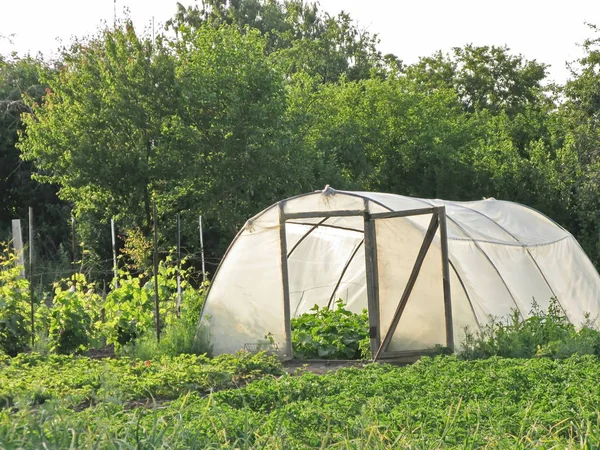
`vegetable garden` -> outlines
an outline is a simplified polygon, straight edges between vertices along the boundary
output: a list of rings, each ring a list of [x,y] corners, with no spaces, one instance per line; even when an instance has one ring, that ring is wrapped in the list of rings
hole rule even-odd
[[[578,331],[568,322],[555,301],[546,312],[538,309],[523,323],[516,314],[511,319],[499,319],[477,334],[469,334],[458,355],[427,357],[408,367],[368,363],[319,375],[310,372],[310,366],[292,371],[265,353],[207,356],[211,344],[196,326],[204,292],[186,283],[179,318],[174,308],[173,269],[164,263],[159,279],[165,323],[161,341],[157,344],[153,331],[151,290],[143,277],[125,276],[106,297],[81,276],[55,284],[55,293],[35,308],[41,326],[35,338],[33,353],[29,349],[27,281],[19,277],[10,253],[4,253],[0,281],[1,320],[0,327],[4,356],[0,356],[0,449],[68,448],[430,448],[597,448],[600,444],[600,386],[597,381],[600,365],[600,334],[591,322]],[[367,315],[350,313],[339,301],[334,309],[318,308],[293,320],[293,346],[298,358],[368,359]],[[108,345],[117,355],[101,358],[94,356]]]

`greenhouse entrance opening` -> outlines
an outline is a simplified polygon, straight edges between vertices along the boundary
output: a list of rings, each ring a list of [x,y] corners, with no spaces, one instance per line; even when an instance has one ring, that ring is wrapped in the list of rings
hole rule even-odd
[[[421,356],[437,346],[453,347],[453,339],[445,214],[444,206],[411,210],[374,213],[355,211],[281,213],[282,262],[285,305],[284,310],[288,347],[287,354],[291,356],[291,319],[310,313],[315,304],[321,308],[335,308],[339,299],[350,312],[359,313],[367,307],[369,318],[369,332],[373,360]]]

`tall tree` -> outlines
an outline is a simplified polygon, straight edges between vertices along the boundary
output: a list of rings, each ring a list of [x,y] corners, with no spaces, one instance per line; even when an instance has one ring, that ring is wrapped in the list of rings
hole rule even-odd
[[[57,199],[55,187],[40,184],[31,178],[35,170],[31,163],[23,161],[16,146],[19,132],[23,132],[24,128],[21,118],[21,114],[31,112],[30,106],[25,102],[24,96],[34,101],[39,101],[45,93],[46,87],[40,79],[40,74],[51,70],[47,63],[38,58],[13,56],[4,57],[0,55],[0,193],[0,239],[8,237],[11,219],[19,218],[26,220],[29,207],[33,207],[36,217],[37,229],[44,237],[39,248],[45,256],[51,256],[55,254],[64,237],[68,207]]]
[[[317,4],[298,0],[203,0],[201,6],[196,5],[188,7],[178,4],[178,11],[167,26],[178,32],[188,27],[197,28],[203,25],[218,27],[224,24],[235,26],[241,33],[248,29],[257,29],[266,39],[267,44],[265,48],[268,54],[275,54],[286,74],[290,75],[299,72],[305,72],[318,77],[324,82],[334,82],[343,77],[351,80],[366,79],[375,74],[385,76],[389,70],[394,69],[401,64],[394,55],[383,55],[376,48],[379,42],[377,36],[360,29],[346,12],[333,17],[319,10]]]
[[[574,188],[577,205],[577,222],[579,229],[580,241],[592,256],[598,266],[600,266],[600,110],[600,39],[597,35],[600,31],[597,26],[589,24],[590,28],[595,36],[584,41],[583,46],[585,55],[572,65],[572,78],[566,83],[565,90],[566,101],[563,106],[565,134],[564,145],[577,155],[579,166],[577,182]]]
[[[151,224],[151,202],[155,198],[160,213],[182,211],[201,212],[224,230],[228,239],[249,216],[285,195],[294,193],[310,185],[310,161],[301,160],[299,153],[290,151],[285,120],[285,93],[283,76],[266,55],[264,38],[255,30],[242,34],[234,27],[224,25],[217,29],[207,26],[184,32],[175,43],[159,37],[154,46],[150,38],[137,36],[131,24],[112,30],[106,30],[96,37],[76,43],[63,57],[63,67],[47,78],[49,89],[41,103],[29,102],[33,112],[26,118],[27,132],[20,144],[24,158],[34,161],[39,170],[36,179],[58,185],[61,198],[72,202],[78,215],[88,226],[87,235],[99,234],[98,225],[115,216],[122,226],[138,227],[148,234]]]

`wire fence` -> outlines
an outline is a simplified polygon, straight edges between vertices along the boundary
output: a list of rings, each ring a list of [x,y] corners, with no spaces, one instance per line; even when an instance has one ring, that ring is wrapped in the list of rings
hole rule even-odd
[[[85,274],[86,278],[106,283],[112,281],[116,284],[119,278],[119,273],[124,270],[131,275],[145,275],[150,277],[158,270],[158,266],[149,262],[146,267],[138,267],[126,258],[126,253],[118,250],[115,229],[115,221],[111,218],[112,249],[113,258],[99,259],[92,257],[87,258],[83,248],[77,250],[75,222],[72,218],[72,244],[71,255],[61,261],[35,261],[35,253],[36,243],[34,232],[35,225],[33,213],[30,207],[28,233],[30,238],[25,241],[22,237],[21,221],[16,218],[12,223],[10,243],[18,257],[18,264],[24,267],[22,275],[27,277],[32,287],[40,293],[52,286],[54,282],[61,280],[67,280],[76,273]],[[177,245],[176,249],[165,250],[159,249],[156,240],[152,247],[152,252],[154,261],[165,260],[167,256],[175,256],[169,264],[178,268],[177,280],[179,285],[181,277],[179,275],[182,265],[186,268],[192,267],[196,269],[192,278],[203,282],[207,280],[209,275],[214,273],[221,262],[221,258],[210,256],[205,256],[202,223],[202,215],[198,219],[198,235],[200,247],[193,250],[181,245],[181,234],[180,215],[177,213]]]

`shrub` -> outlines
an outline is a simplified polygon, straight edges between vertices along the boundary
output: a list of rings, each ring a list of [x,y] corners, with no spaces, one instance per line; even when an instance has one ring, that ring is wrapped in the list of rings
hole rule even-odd
[[[52,307],[49,311],[49,339],[50,349],[55,352],[61,354],[81,353],[87,350],[95,337],[93,324],[99,317],[99,308],[100,298],[94,291],[94,285],[86,282],[84,274],[76,274],[71,278],[62,280],[54,284],[55,292]]]
[[[478,359],[496,356],[515,358],[549,357],[556,358],[565,358],[575,354],[583,355],[588,354],[595,354],[600,356],[600,333],[589,321],[579,331],[569,322],[560,305],[556,299],[552,299],[546,311],[541,310],[539,306],[534,302],[530,317],[522,321],[518,312],[514,311],[505,322],[492,317],[492,321],[476,334],[467,331],[460,355],[463,359]]]
[[[17,259],[16,255],[10,251],[7,244],[3,244],[0,253],[0,352],[13,356],[27,349],[30,337],[29,308],[29,282],[21,276],[22,267],[16,265]]]
[[[154,306],[153,293],[148,285],[142,287],[143,276],[133,277],[129,275],[119,280],[119,287],[114,289],[107,295],[104,305],[104,321],[102,328],[108,344],[114,344],[117,350],[139,336],[151,329],[154,323],[153,310]]]
[[[324,359],[366,359],[370,357],[370,348],[368,330],[368,314],[366,309],[360,314],[352,313],[346,309],[342,300],[337,300],[335,309],[330,309],[326,307],[320,308],[316,305],[311,309],[311,313],[304,314],[297,318],[292,319],[291,323],[292,329],[292,344],[295,357],[301,359],[319,358]]]
[[[122,272],[118,287],[112,290],[107,296],[104,306],[104,322],[102,326],[108,344],[115,344],[115,349],[119,350],[124,346],[145,335],[151,335],[155,333],[155,319],[154,278],[148,274],[144,274],[134,277]],[[160,319],[161,333],[168,326],[182,319],[186,322],[186,328],[195,329],[204,300],[206,288],[209,284],[202,285],[200,289],[194,289],[189,282],[190,274],[185,268],[180,271],[181,279],[182,298],[180,315],[177,311],[177,269],[171,254],[165,260],[160,263],[158,275]],[[180,331],[169,331],[180,335]]]

